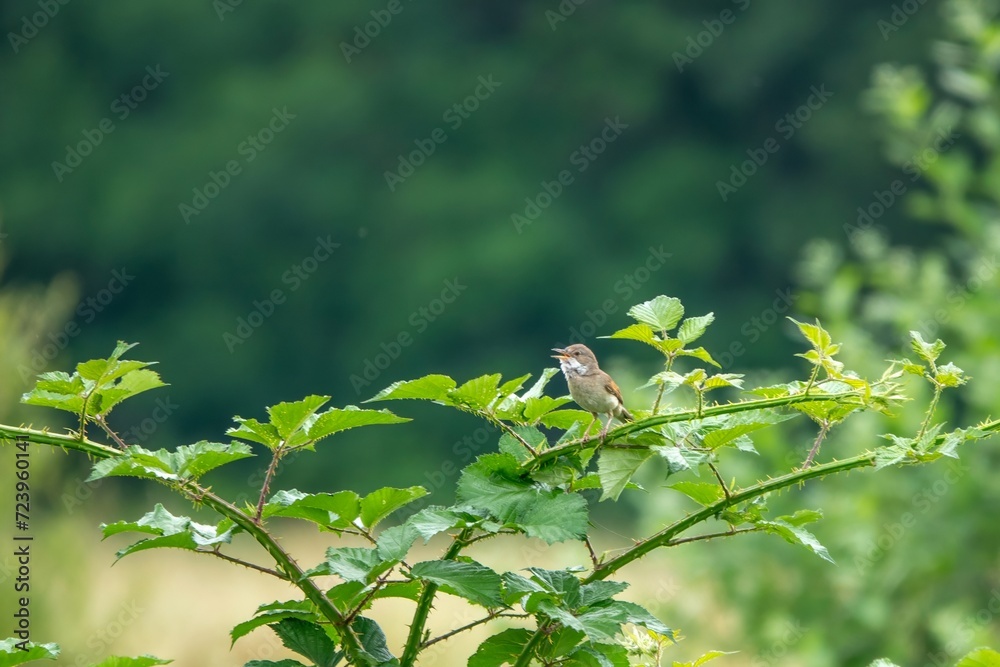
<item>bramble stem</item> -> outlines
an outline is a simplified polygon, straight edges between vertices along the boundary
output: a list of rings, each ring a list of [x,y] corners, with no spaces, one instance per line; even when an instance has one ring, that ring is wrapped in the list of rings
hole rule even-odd
[[[191,500],[207,505],[220,514],[228,518],[250,535],[269,553],[282,573],[318,608],[319,613],[336,627],[349,662],[354,665],[367,665],[371,663],[371,658],[344,616],[313,580],[308,577],[297,563],[268,532],[248,515],[214,493],[192,481],[174,482],[163,480],[165,484]],[[122,455],[119,450],[84,438],[80,438],[27,428],[0,425],[0,440],[13,440],[18,438],[37,444],[47,445],[84,452],[95,458],[104,459]]]

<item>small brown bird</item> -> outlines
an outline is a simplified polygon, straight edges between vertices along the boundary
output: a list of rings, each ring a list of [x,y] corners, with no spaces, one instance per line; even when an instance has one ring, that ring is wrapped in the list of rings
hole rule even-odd
[[[574,401],[582,408],[592,414],[596,421],[599,415],[608,415],[608,420],[603,426],[600,436],[602,440],[606,437],[612,416],[624,422],[633,421],[633,417],[624,406],[620,389],[610,376],[599,368],[596,356],[589,348],[581,344],[573,344],[564,349],[554,348],[555,358],[560,360],[560,367],[566,378],[570,393]],[[592,420],[586,431],[594,424]]]

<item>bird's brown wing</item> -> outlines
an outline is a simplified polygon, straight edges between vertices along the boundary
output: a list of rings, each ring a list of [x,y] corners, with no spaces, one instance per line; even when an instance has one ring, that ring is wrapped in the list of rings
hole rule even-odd
[[[619,405],[619,410],[614,414],[620,419],[624,421],[632,421],[633,417],[624,406],[623,398],[620,390],[618,386],[610,376],[608,376],[605,386],[606,390],[614,396],[617,400]]]

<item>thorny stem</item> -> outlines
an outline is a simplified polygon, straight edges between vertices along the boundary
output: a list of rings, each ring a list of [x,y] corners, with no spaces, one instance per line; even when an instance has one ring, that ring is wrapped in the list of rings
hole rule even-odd
[[[723,490],[726,498],[729,498],[731,494],[727,484],[722,477],[717,467],[713,463],[709,462],[708,465],[714,474]]]
[[[336,627],[345,653],[352,665],[367,665],[372,660],[345,617],[312,579],[308,577],[294,559],[284,550],[273,536],[250,516],[216,494],[190,480],[183,483],[166,480],[159,480],[189,499],[205,504],[220,514],[231,520],[257,541],[275,561],[279,572],[286,575],[289,582],[296,586],[317,608],[322,616]],[[96,458],[104,459],[122,455],[119,450],[88,439],[75,436],[55,434],[28,428],[0,425],[0,440],[19,438],[31,442],[84,452]]]
[[[455,635],[481,625],[497,618],[527,618],[529,614],[507,614],[497,609],[482,618],[423,642],[420,647],[422,649],[449,638]]]
[[[215,549],[211,550],[197,550],[198,553],[202,553],[211,554],[223,560],[249,568],[275,577],[285,581],[290,581],[287,576],[273,569],[258,565],[254,563],[230,556]]]
[[[260,494],[255,513],[254,520],[257,524],[261,523],[262,514],[271,483],[279,462],[284,454],[284,444],[277,447],[274,451],[261,488]]]
[[[109,426],[103,416],[98,416],[94,418],[98,424],[113,441],[123,450],[127,448],[128,446]]]
[[[922,423],[916,439],[918,441],[924,436],[929,426],[934,414],[942,392],[943,388],[938,382],[932,379],[934,386],[934,394],[933,396],[925,417]]]
[[[811,466],[815,456],[818,452],[821,444],[825,439],[832,425],[830,421],[824,420],[821,423],[821,427],[812,447],[803,463],[802,468],[803,469],[809,468]]]
[[[584,538],[584,541],[588,550],[591,561],[595,570],[599,565],[599,560],[594,549],[591,541],[588,535],[587,537]]]

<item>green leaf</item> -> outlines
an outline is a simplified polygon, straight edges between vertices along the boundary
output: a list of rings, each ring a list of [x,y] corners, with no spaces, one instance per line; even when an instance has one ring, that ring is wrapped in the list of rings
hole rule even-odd
[[[130,476],[139,478],[176,480],[177,476],[174,468],[171,464],[169,451],[161,450],[155,452],[136,446],[130,446],[120,455],[98,461],[93,467],[87,482],[114,476]]]
[[[910,345],[914,352],[928,364],[933,364],[937,359],[946,346],[944,342],[937,338],[932,344],[925,341],[920,333],[916,331],[910,331]]]
[[[337,654],[333,641],[320,625],[315,623],[289,617],[270,626],[281,639],[283,645],[289,649],[309,659],[318,667],[332,667],[336,664]]]
[[[285,659],[280,661],[260,660],[255,660],[245,663],[244,667],[308,667],[295,660],[289,659]]]
[[[614,449],[606,448],[601,451],[598,463],[598,473],[601,483],[602,491],[601,500],[617,500],[619,496],[638,469],[653,455],[652,451],[637,449]]]
[[[518,461],[508,453],[479,456],[476,462],[464,469],[458,484],[457,494],[460,501],[488,512],[503,523],[515,526],[531,537],[538,537],[550,544],[569,539],[582,539],[587,529],[586,500],[578,494],[540,488],[516,477]]]
[[[939,366],[935,375],[935,380],[944,387],[957,387],[966,384],[969,378],[965,375],[964,371],[953,363],[949,363]]]
[[[298,401],[279,403],[268,408],[269,420],[274,427],[279,437],[288,442],[297,431],[308,431],[318,418],[315,412],[330,400],[329,396],[310,395]]]
[[[419,400],[431,400],[441,402],[447,402],[448,392],[456,387],[456,383],[452,378],[442,375],[428,375],[415,380],[395,382],[365,402],[370,402],[384,400],[414,399]]]
[[[614,604],[625,612],[626,616],[626,622],[640,626],[676,641],[675,631],[664,624],[647,610],[643,607],[635,603],[624,601],[615,601]]]
[[[488,608],[497,607],[502,604],[500,575],[491,569],[475,562],[444,560],[418,562],[411,567],[410,575],[440,585],[443,591],[462,597],[474,603]]]
[[[664,445],[662,446],[654,446],[650,448],[664,458],[668,466],[668,474],[674,474],[686,470],[690,470],[697,475],[699,466],[708,460],[706,453],[696,451],[686,447],[671,445]]]
[[[501,374],[491,374],[475,378],[448,392],[448,396],[454,403],[478,410],[484,410],[490,406],[498,396],[498,386],[501,379]]]
[[[184,516],[175,516],[165,509],[162,504],[157,504],[153,510],[145,515],[137,522],[120,521],[112,524],[102,524],[101,528],[105,538],[123,532],[139,532],[156,536],[135,543],[117,552],[116,557],[120,559],[129,554],[153,548],[169,547],[190,550],[197,550],[201,547],[213,547],[219,544],[230,542],[235,528],[231,526],[221,533],[216,527],[197,523]]]
[[[802,526],[819,520],[823,518],[823,512],[818,510],[799,509],[794,514],[777,517],[778,520],[784,521],[794,526]]]
[[[372,582],[377,576],[391,567],[395,563],[389,562],[384,562],[375,548],[359,547],[329,547],[326,552],[326,559],[322,563],[306,572],[306,576],[318,576],[335,574],[347,581],[354,581],[367,584]]]
[[[364,526],[370,529],[393,512],[430,493],[425,488],[418,486],[413,486],[408,488],[400,488],[384,487],[365,496],[360,502],[360,517]]]
[[[426,542],[436,534],[457,528],[465,527],[467,523],[464,515],[450,509],[435,506],[426,508],[416,513],[409,518],[406,523],[412,526]]]
[[[580,586],[580,607],[587,607],[599,602],[611,599],[614,596],[628,588],[629,583],[599,580]]]
[[[255,419],[245,419],[238,416],[233,418],[240,426],[229,428],[225,434],[235,437],[250,441],[259,443],[272,450],[276,449],[281,443],[282,439],[277,430],[273,425],[260,422]]]
[[[720,368],[721,366],[702,346],[697,348],[689,349],[684,349],[677,351],[677,355],[680,356],[693,357]]]
[[[659,345],[662,341],[657,337],[655,331],[649,324],[643,323],[637,323],[619,330],[603,338],[634,340],[648,344],[659,349]]]
[[[788,319],[796,325],[804,337],[809,341],[813,348],[820,351],[824,351],[831,346],[832,339],[829,333],[819,325],[819,321],[815,324],[810,324],[799,322],[790,317]]]
[[[896,664],[887,659],[881,658],[870,663],[869,667],[900,667]]]
[[[530,630],[522,628],[510,628],[490,637],[482,643],[468,661],[468,667],[500,667],[506,664],[513,664],[533,634]]]
[[[521,395],[521,399],[526,401],[532,398],[538,398],[542,397],[545,388],[550,380],[559,372],[558,368],[551,367],[543,370],[541,375],[531,388]]]
[[[247,444],[236,442],[226,444],[204,441],[200,441],[195,444],[180,446],[170,459],[178,478],[196,480],[208,472],[222,466],[232,462],[254,456]]]
[[[343,491],[332,494],[321,493],[309,494],[293,489],[279,491],[274,494],[263,508],[262,517],[267,518],[276,516],[302,519],[316,523],[321,529],[336,531],[352,528],[354,520],[360,515],[360,497],[352,491]]]
[[[701,505],[706,506],[714,504],[724,497],[724,493],[720,485],[712,483],[696,482],[683,481],[668,486],[682,493]]]
[[[23,651],[18,645],[19,641],[16,637],[0,640],[0,667],[13,667],[33,660],[54,659],[60,655],[60,648],[56,643],[37,644],[30,641],[23,645],[28,649]]]
[[[525,382],[531,377],[531,372],[507,381],[500,385],[498,392],[500,396],[505,397],[520,390]]]
[[[257,607],[254,618],[236,625],[230,632],[231,639],[233,644],[240,638],[248,634],[255,629],[262,626],[271,624],[286,618],[295,618],[306,621],[311,621],[319,619],[310,600],[293,600],[291,601],[277,601]]]
[[[647,324],[657,331],[668,331],[674,328],[683,316],[684,309],[679,299],[662,295],[651,300],[634,306],[626,313],[631,317],[641,323]]]
[[[577,648],[571,655],[569,661],[565,663],[566,667],[629,667],[630,663],[627,651],[624,647],[616,644],[587,643]]]
[[[501,435],[498,446],[500,452],[510,454],[520,461],[526,460],[531,454],[517,438],[506,432]],[[510,428],[526,442],[537,451],[546,448],[548,443],[544,434],[536,428],[531,426],[515,425]]]
[[[382,560],[398,562],[404,559],[406,554],[420,535],[419,531],[408,522],[382,531],[377,540],[377,552]]]
[[[714,321],[714,313],[708,313],[707,315],[688,318],[682,322],[677,332],[676,337],[686,345],[692,342],[703,335],[708,326]]]
[[[360,616],[352,624],[352,628],[357,635],[363,647],[368,655],[372,656],[377,664],[381,665],[392,662],[395,658],[392,653],[388,650],[386,637],[380,626],[374,620]]]
[[[826,548],[818,541],[814,535],[805,529],[779,519],[772,521],[760,521],[755,524],[766,532],[779,535],[790,543],[804,546],[823,559],[833,564],[834,562]]]
[[[988,648],[983,647],[975,649],[961,658],[955,667],[1000,667],[1000,653]]]
[[[342,431],[362,426],[405,423],[412,420],[396,415],[388,410],[376,410],[364,409],[351,405],[341,408],[333,408],[319,414],[316,420],[306,431],[308,438],[316,441]]]
[[[148,654],[145,654],[138,657],[110,657],[91,667],[151,667],[157,665],[171,664],[172,660],[164,660]]]
[[[722,656],[735,654],[737,652],[729,652],[714,650],[704,654],[692,662],[679,663],[675,661],[673,664],[674,667],[700,667],[710,661]]]
[[[534,423],[544,415],[551,412],[557,408],[570,402],[572,400],[566,397],[555,398],[547,396],[528,398],[524,403],[522,412],[524,420]]]
[[[542,586],[543,590],[556,594],[561,605],[569,609],[575,609],[581,606],[581,584],[579,578],[572,572],[568,570],[549,570],[541,568],[533,567],[528,570],[533,574],[532,579],[537,583]]]

